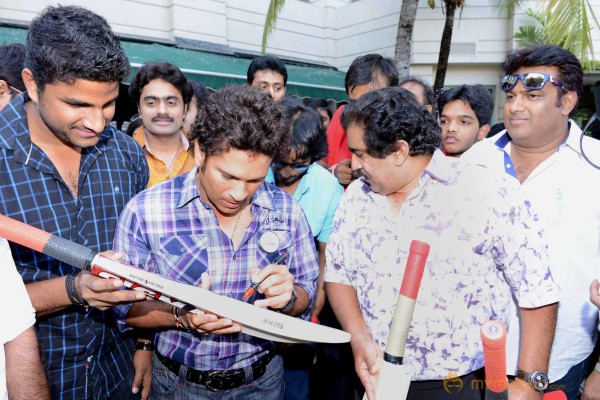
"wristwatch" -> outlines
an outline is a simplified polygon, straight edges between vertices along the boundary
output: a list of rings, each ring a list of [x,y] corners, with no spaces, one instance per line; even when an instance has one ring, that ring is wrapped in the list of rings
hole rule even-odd
[[[547,374],[543,372],[539,371],[535,371],[531,373],[522,370],[518,370],[517,374],[517,378],[529,383],[534,390],[541,392],[547,388],[549,384],[549,380]]]
[[[156,350],[155,349],[155,347],[153,343],[152,342],[148,342],[138,341],[135,346],[135,350],[152,351]]]
[[[290,301],[282,308],[275,309],[275,311],[282,312],[288,312],[293,309],[294,306],[297,299],[295,288],[292,291]]]

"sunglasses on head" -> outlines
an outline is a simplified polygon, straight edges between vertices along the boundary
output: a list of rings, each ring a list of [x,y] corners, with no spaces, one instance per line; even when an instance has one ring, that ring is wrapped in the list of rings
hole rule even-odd
[[[521,80],[522,86],[528,90],[541,90],[548,81],[555,86],[562,88],[563,84],[556,80],[552,76],[544,73],[534,72],[529,73],[521,74],[508,74],[501,78],[500,83],[501,90],[505,92],[512,90],[516,85],[518,80]]]
[[[293,169],[297,171],[302,172],[306,171],[310,166],[310,164],[305,166],[304,162],[296,163],[288,163],[282,162],[276,161],[278,162],[272,162],[272,166],[277,169],[282,169],[287,166],[289,166]]]

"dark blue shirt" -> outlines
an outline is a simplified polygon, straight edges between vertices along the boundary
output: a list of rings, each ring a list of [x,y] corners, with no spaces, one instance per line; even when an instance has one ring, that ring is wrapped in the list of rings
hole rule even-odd
[[[26,116],[23,96],[18,96],[0,112],[0,213],[34,226],[58,236],[84,245],[96,251],[111,250],[114,232],[119,213],[133,196],[145,188],[148,180],[148,169],[143,151],[134,140],[111,127],[105,129],[96,145],[82,150],[78,186],[78,198],[74,197],[49,158],[39,147],[31,142]],[[82,307],[70,307],[62,311],[38,318],[37,325],[42,357],[47,370],[53,399],[105,399],[119,385],[132,365],[133,342],[120,336],[110,313],[91,309],[87,314]],[[35,282],[63,276],[74,271],[74,267],[24,247],[10,243],[15,263],[25,283]]]

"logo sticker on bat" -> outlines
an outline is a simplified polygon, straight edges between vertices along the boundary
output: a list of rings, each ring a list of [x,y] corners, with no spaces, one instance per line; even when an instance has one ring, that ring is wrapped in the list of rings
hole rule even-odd
[[[263,325],[267,325],[275,328],[281,330],[283,330],[285,326],[285,324],[280,322],[274,321],[268,318],[264,318],[262,322]]]

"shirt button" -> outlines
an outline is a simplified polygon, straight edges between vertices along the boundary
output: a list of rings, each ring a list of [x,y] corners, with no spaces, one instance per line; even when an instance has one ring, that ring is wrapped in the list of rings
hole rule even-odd
[[[222,367],[224,363],[222,362],[224,361],[218,361],[217,365],[220,367]]]
[[[381,309],[380,312],[383,314],[385,314],[385,309]]]
[[[181,247],[180,250],[183,254],[185,252],[185,248],[183,247]]]
[[[506,164],[506,168],[510,168],[513,166],[510,164]]]

